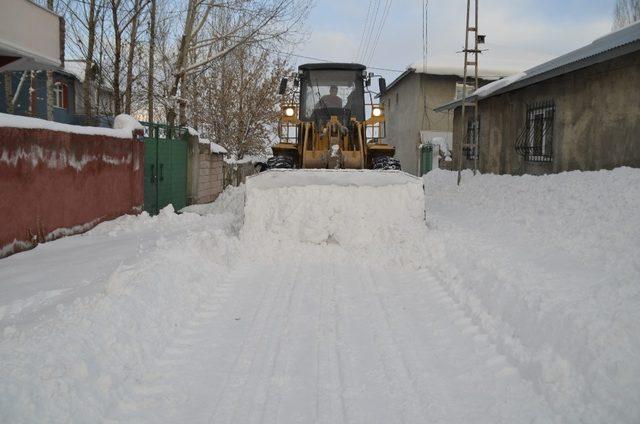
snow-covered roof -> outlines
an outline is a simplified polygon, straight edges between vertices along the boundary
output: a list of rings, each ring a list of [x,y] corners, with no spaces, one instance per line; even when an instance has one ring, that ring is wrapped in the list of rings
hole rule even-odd
[[[135,119],[130,116],[122,114],[115,117],[113,129],[101,127],[83,126],[65,124],[36,118],[0,113],[0,127],[6,127],[30,129],[43,129],[70,133],[90,135],[99,135],[120,138],[132,139],[132,130],[144,129]]]
[[[488,84],[480,88],[470,95],[467,99],[482,99],[518,89],[561,75],[571,72],[627,54],[640,50],[640,21],[595,40],[590,44],[529,69],[521,73]],[[456,108],[462,103],[461,99],[437,107],[435,111],[442,111]]]
[[[85,70],[85,62],[80,60],[65,60],[64,67],[63,66],[64,71],[68,73],[78,79],[81,83],[84,82]]]
[[[416,62],[408,67],[405,71],[387,86],[387,91],[397,84],[407,76],[414,73],[419,74],[446,76],[453,76],[463,78],[464,74],[463,66],[440,64],[432,65],[428,64],[426,67],[420,62]],[[515,72],[511,70],[501,70],[497,69],[479,68],[479,78],[486,80],[495,80],[514,74]]]
[[[224,147],[205,138],[199,138],[199,143],[202,144],[209,144],[211,153],[218,154],[227,154],[228,152]]]
[[[422,73],[430,75],[445,75],[456,76],[462,78],[464,77],[464,70],[462,66],[446,65],[434,65],[436,66],[427,65],[426,70],[422,63],[418,62],[411,65],[408,69],[413,69],[415,73]],[[513,75],[515,72],[511,70],[506,70],[483,68],[479,68],[479,77],[486,80],[494,80],[502,78],[506,76]]]

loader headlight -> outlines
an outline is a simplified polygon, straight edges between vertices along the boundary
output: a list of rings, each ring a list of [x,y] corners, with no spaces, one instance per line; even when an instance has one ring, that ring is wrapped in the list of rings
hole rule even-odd
[[[374,117],[378,117],[382,115],[382,111],[381,108],[377,107],[374,107],[372,110],[372,114]]]
[[[294,108],[290,107],[286,107],[284,112],[287,117],[291,117],[294,116],[295,111]]]

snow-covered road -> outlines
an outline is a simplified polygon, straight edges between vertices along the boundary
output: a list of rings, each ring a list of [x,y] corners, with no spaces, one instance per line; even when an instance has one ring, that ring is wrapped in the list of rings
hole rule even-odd
[[[226,190],[214,204],[190,207],[178,216],[169,207],[156,216],[127,216],[101,224],[86,234],[67,238],[0,260],[0,422],[299,423],[637,423],[640,419],[640,297],[640,170],[628,168],[594,173],[570,173],[545,177],[467,176],[459,189],[451,172],[433,172],[425,179],[427,216],[424,222],[421,182],[400,187],[341,185],[330,190],[296,186],[252,194],[250,213],[245,213],[245,188]]]
[[[437,279],[428,271],[390,271],[368,267],[341,265],[328,268],[326,263],[302,261],[291,265],[243,267],[233,271],[229,279],[216,286],[161,356],[153,359],[142,378],[122,400],[110,418],[120,421],[216,423],[390,423],[395,422],[418,423],[512,423],[553,422],[544,401],[495,348],[443,289]]]

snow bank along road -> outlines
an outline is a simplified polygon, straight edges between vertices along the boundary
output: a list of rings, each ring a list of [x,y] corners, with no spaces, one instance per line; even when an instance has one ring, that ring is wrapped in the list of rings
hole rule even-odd
[[[427,178],[427,226],[422,220],[422,205],[414,183],[392,188],[337,186],[328,191],[312,187],[256,187],[244,217],[244,188],[227,190],[215,204],[192,207],[181,216],[165,209],[158,217],[126,217],[100,225],[87,235],[66,238],[0,261],[0,422],[22,422],[385,423],[568,423],[638,422],[640,393],[639,258],[631,253],[639,248],[640,171],[624,169],[607,172],[521,178],[485,176],[469,178],[460,190],[451,174],[438,171]],[[369,224],[375,215],[384,223],[380,228]],[[283,207],[283,199],[293,200],[297,208]],[[397,210],[404,210],[404,220],[398,220]],[[351,200],[342,206],[335,199]],[[361,226],[344,226],[348,220]]]

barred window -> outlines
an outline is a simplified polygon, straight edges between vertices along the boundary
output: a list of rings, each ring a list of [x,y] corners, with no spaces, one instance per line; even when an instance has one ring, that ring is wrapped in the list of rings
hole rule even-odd
[[[555,104],[551,101],[529,105],[527,109],[525,128],[521,132],[516,142],[516,150],[525,160],[533,162],[548,162],[552,161],[553,155],[553,132],[555,109]]]
[[[479,145],[480,123],[480,117],[478,117],[478,120],[470,119],[467,124],[467,128],[466,145],[463,150],[464,150],[467,159],[478,159],[479,155]]]

